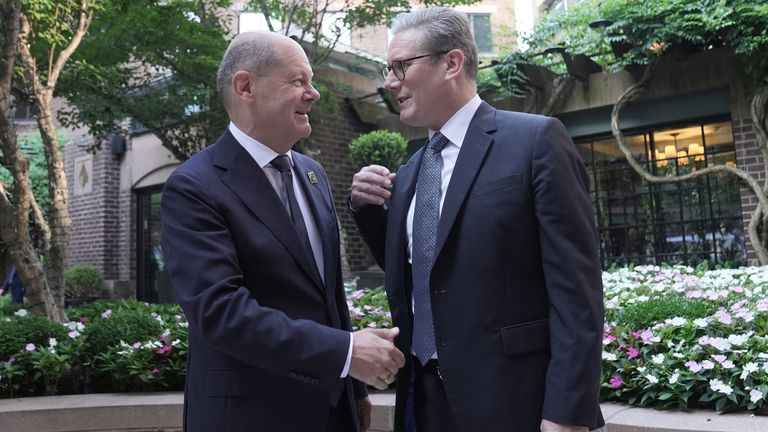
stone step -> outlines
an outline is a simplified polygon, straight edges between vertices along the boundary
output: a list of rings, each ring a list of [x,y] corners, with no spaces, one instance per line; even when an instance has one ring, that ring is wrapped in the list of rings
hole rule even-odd
[[[13,399],[0,399],[0,429],[4,432],[181,432],[183,393],[122,393],[75,395]],[[602,432],[768,432],[768,417],[756,417],[746,413],[721,415],[710,411],[675,412],[653,410],[608,403],[601,405],[607,424]],[[394,393],[377,393],[370,396],[374,405],[370,432],[392,432],[394,423]]]

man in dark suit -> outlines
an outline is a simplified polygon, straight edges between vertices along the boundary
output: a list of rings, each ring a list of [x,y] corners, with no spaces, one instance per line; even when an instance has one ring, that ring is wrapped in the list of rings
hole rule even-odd
[[[394,343],[405,353],[411,353],[397,377],[396,431],[410,430],[407,414],[414,412],[417,432],[481,432],[584,431],[604,424],[598,402],[603,318],[601,273],[596,234],[583,162],[561,123],[553,118],[497,110],[479,99],[476,88],[477,52],[466,16],[450,9],[432,8],[401,15],[395,21],[384,74],[386,86],[399,101],[403,123],[429,128],[429,142],[394,174],[379,165],[363,168],[353,179],[349,205],[363,235],[386,274],[386,288],[394,322],[402,330]]]
[[[173,288],[189,322],[189,352],[185,397],[184,426],[186,431],[348,432],[368,429],[371,407],[363,382],[384,389],[405,360],[389,339],[397,335],[397,329],[365,330],[353,334],[341,281],[338,228],[328,180],[320,164],[291,150],[294,143],[312,132],[307,115],[319,95],[312,84],[312,68],[299,44],[282,35],[256,32],[237,35],[225,54],[218,73],[218,87],[232,123],[217,142],[180,165],[166,183],[162,199],[163,236],[162,245]]]

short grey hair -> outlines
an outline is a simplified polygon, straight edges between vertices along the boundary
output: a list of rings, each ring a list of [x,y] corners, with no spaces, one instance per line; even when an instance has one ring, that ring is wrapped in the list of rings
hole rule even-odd
[[[274,40],[261,32],[246,32],[239,35],[231,42],[224,55],[217,73],[217,88],[225,108],[229,109],[229,102],[231,95],[231,84],[233,75],[239,71],[249,71],[260,77],[266,76],[276,68],[282,61]]]
[[[466,14],[444,7],[434,7],[416,10],[399,15],[394,19],[392,29],[393,34],[411,30],[416,30],[419,34],[417,45],[428,53],[436,53],[459,48],[463,53],[465,58],[465,73],[470,80],[477,81],[478,59],[477,49],[468,19]]]

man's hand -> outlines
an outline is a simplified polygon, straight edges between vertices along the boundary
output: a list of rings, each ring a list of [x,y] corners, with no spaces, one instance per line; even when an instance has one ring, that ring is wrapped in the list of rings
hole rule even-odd
[[[371,165],[363,168],[356,174],[354,175],[351,187],[350,204],[353,211],[355,211],[366,205],[382,205],[389,199],[391,194],[390,190],[396,174],[390,172],[386,167],[375,165]]]
[[[541,432],[588,432],[588,428],[584,426],[580,426],[566,425],[557,423],[544,419],[543,418],[540,427]]]
[[[360,428],[360,432],[366,432],[370,426],[371,420],[372,404],[368,396],[361,398],[356,401],[357,414],[359,422]]]
[[[354,333],[352,356],[349,371],[349,375],[380,390],[386,390],[399,369],[405,364],[404,355],[394,346],[392,339],[400,333],[398,328],[391,329],[365,329]]]

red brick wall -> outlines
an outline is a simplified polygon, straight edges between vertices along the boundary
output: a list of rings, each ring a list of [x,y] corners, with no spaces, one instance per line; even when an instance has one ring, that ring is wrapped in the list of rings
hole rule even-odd
[[[732,119],[733,130],[736,152],[737,166],[744,170],[758,180],[758,184],[762,185],[765,180],[765,163],[760,155],[760,151],[757,147],[756,132],[751,118],[744,119]],[[740,195],[741,199],[743,228],[746,235],[750,219],[752,214],[758,206],[758,200],[751,188],[740,182]],[[746,243],[747,249],[747,263],[750,263],[757,258],[752,245],[747,235]]]
[[[108,142],[93,154],[92,187],[91,192],[75,196],[74,171],[75,159],[87,155],[86,148],[92,144],[92,138],[85,138],[71,142],[64,146],[65,152],[65,169],[67,176],[69,195],[69,209],[72,222],[69,245],[68,265],[84,264],[93,265],[102,270],[105,280],[120,279],[119,267],[121,263],[120,251],[123,246],[119,235],[119,228],[122,220],[131,216],[121,211],[119,190],[120,184],[120,162],[117,156],[112,153]]]
[[[352,272],[368,269],[375,262],[367,247],[358,232],[353,220],[347,211],[346,202],[352,178],[356,171],[349,158],[348,143],[360,135],[374,129],[373,125],[362,123],[351,108],[339,97],[340,113],[338,117],[334,117],[329,114],[321,113],[313,117],[313,125],[312,142],[309,146],[309,155],[321,163],[328,174],[341,227],[346,239],[345,246],[349,267]]]

